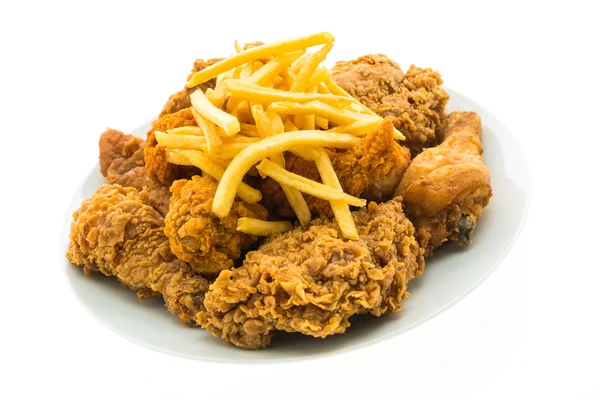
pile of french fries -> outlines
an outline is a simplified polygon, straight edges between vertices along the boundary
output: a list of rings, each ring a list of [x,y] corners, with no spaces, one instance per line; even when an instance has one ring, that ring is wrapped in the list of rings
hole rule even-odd
[[[334,37],[325,32],[291,40],[260,45],[244,50],[235,42],[236,54],[195,73],[186,85],[191,88],[216,77],[215,90],[195,90],[191,95],[192,113],[198,126],[176,128],[155,134],[158,144],[168,148],[168,162],[183,165],[192,165],[219,181],[212,208],[213,213],[219,217],[228,216],[236,196],[248,203],[258,203],[262,197],[261,192],[243,182],[244,176],[254,165],[263,178],[268,176],[279,183],[300,223],[307,226],[311,220],[311,213],[302,193],[329,201],[343,236],[349,239],[358,239],[358,233],[348,206],[365,206],[367,201],[344,193],[325,148],[348,149],[381,123],[382,119],[349,95],[332,80],[329,70],[320,65],[333,47]],[[240,217],[237,230],[251,234],[264,236],[292,229],[292,224],[286,221],[264,221]],[[285,151],[316,163],[322,184],[285,170]],[[322,46],[312,54],[306,50],[315,46]],[[395,131],[396,139],[405,139],[400,132]]]

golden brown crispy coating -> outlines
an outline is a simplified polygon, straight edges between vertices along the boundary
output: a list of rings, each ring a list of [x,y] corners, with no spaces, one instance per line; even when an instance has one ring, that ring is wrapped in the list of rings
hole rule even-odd
[[[176,179],[188,178],[197,173],[197,169],[192,167],[176,165],[167,162],[166,151],[166,147],[158,145],[154,133],[155,130],[164,132],[167,130],[184,126],[195,126],[197,125],[192,115],[190,108],[186,108],[171,114],[164,115],[154,122],[151,128],[147,133],[147,139],[144,152],[144,157],[147,174],[162,184],[169,186]]]
[[[153,207],[149,206],[147,193],[117,185],[102,185],[90,199],[85,200],[73,215],[67,257],[71,263],[83,266],[84,272],[89,275],[94,272],[100,272],[108,276],[116,276],[121,283],[137,293],[140,299],[158,295],[162,295],[169,310],[187,324],[194,324],[194,316],[202,305],[203,298],[209,284],[207,280],[194,274],[186,263],[176,258],[170,251],[168,241],[163,232],[164,228],[163,218]]]
[[[127,135],[119,131],[109,129],[101,134],[99,142],[100,154],[100,169],[107,182],[118,184],[128,187],[133,187],[140,191],[145,190],[148,194],[148,202],[164,216],[168,211],[170,198],[170,194],[168,186],[162,185],[147,175],[144,163],[144,148],[145,142],[141,139],[131,135]]]
[[[217,182],[209,177],[194,176],[191,180],[176,180],[171,187],[172,195],[168,214],[165,219],[165,233],[169,239],[170,247],[173,253],[179,258],[189,263],[196,272],[206,275],[217,275],[221,270],[233,268],[235,260],[241,257],[242,250],[246,250],[258,238],[237,231],[237,220],[241,217],[248,217],[262,219],[266,219],[267,211],[258,204],[248,204],[240,200],[236,199],[229,215],[224,218],[219,218],[212,213],[212,203],[217,187]]]
[[[473,112],[454,112],[448,116],[443,143],[436,147],[425,150],[415,158],[404,175],[395,193],[402,196],[407,214],[415,226],[420,243],[426,250],[426,256],[431,255],[434,248],[449,240],[463,246],[468,245],[477,221],[492,195],[489,170],[483,162],[481,139],[482,126],[479,116]]]
[[[437,145],[443,129],[445,113],[445,107],[450,97],[441,87],[443,81],[440,74],[430,69],[423,69],[413,66],[404,74],[395,62],[383,55],[377,54],[364,56],[352,61],[336,63],[332,70],[334,80],[350,94],[382,117],[392,117],[394,121],[394,126],[406,136],[406,141],[402,143],[409,148],[413,157],[423,150],[421,149]]]
[[[222,271],[206,295],[204,303],[206,310],[198,313],[198,323],[214,335],[238,346],[255,349],[268,346],[274,330],[301,333],[321,338],[329,335],[343,333],[350,324],[349,319],[352,315],[369,313],[376,316],[401,310],[401,301],[409,295],[406,289],[408,281],[423,272],[424,264],[422,251],[414,237],[414,227],[404,216],[399,198],[383,204],[371,203],[360,211],[353,213],[360,237],[357,241],[344,239],[335,221],[316,220],[308,227],[299,227],[282,235],[274,236],[256,251],[248,253],[241,268]]]
[[[193,88],[188,88],[187,85],[180,91],[173,94],[170,97],[159,115],[159,118],[165,115],[174,113],[183,109],[191,107],[190,98],[190,94],[195,90],[199,88],[204,92],[209,88],[214,88],[216,83],[216,79],[212,79],[206,82],[205,82],[200,85]],[[206,60],[198,59],[194,62],[192,70],[185,81],[190,79],[193,74],[221,60],[218,58]]]
[[[354,147],[344,152],[329,152],[330,158],[342,187],[346,193],[379,202],[391,198],[393,193],[401,178],[410,163],[410,153],[408,149],[397,144],[393,137],[393,126],[390,119],[386,119],[379,127],[360,140]],[[285,217],[292,217],[294,214],[278,184],[268,178],[261,186],[264,196],[264,204],[270,210],[275,210],[279,214]],[[316,181],[320,181],[320,176],[314,162],[304,160],[290,153],[286,153],[286,169],[290,171]],[[311,212],[316,216],[332,217],[333,215],[329,202],[308,195],[304,195]]]

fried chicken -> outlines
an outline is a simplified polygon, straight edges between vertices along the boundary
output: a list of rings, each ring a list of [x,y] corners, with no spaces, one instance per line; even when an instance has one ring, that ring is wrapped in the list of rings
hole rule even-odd
[[[345,152],[330,152],[330,157],[336,173],[345,192],[351,195],[361,197],[378,202],[391,198],[393,193],[410,162],[410,154],[408,149],[397,144],[393,138],[393,126],[390,119],[386,119],[379,127],[363,138],[357,145]],[[275,181],[265,180],[262,185],[265,206],[270,210],[275,209],[279,215],[291,218],[294,214],[281,189]],[[286,153],[286,169],[312,180],[320,181],[320,176],[314,162],[305,160],[290,153]],[[333,217],[329,202],[308,195],[304,196],[312,213],[317,216]]]
[[[444,123],[445,107],[450,97],[441,87],[443,82],[440,74],[429,69],[422,69],[412,65],[404,75],[398,64],[381,54],[375,54],[361,57],[355,60],[336,63],[332,70],[334,79],[343,89],[382,117],[392,117],[394,121],[394,126],[406,136],[406,140],[403,144],[409,148],[413,157],[420,153],[424,148],[435,146],[441,137]]]
[[[431,255],[434,249],[449,239],[461,246],[469,245],[477,221],[492,195],[489,170],[483,162],[482,155],[481,134],[482,130],[480,117],[475,112],[454,112],[448,116],[442,144],[434,148],[426,149],[414,159],[402,179],[395,193],[402,196],[406,212],[417,230],[417,237],[427,256]]]
[[[376,316],[401,310],[401,301],[408,296],[407,282],[424,271],[424,261],[422,251],[414,237],[414,227],[404,216],[399,198],[386,203],[378,205],[372,202],[360,211],[353,214],[361,238],[355,241],[344,239],[335,221],[316,219],[307,227],[298,227],[287,233],[272,237],[256,251],[248,253],[241,268],[222,271],[207,293],[204,303],[206,309],[198,313],[198,323],[214,335],[238,346],[255,349],[267,347],[274,330],[297,332],[316,337],[343,333],[350,325],[349,319],[352,315],[369,313]]]
[[[144,151],[144,158],[147,173],[154,179],[163,184],[169,186],[176,179],[188,178],[196,174],[199,171],[193,167],[176,165],[167,162],[166,147],[158,145],[154,133],[156,130],[164,132],[167,130],[184,126],[195,126],[197,125],[192,115],[190,108],[185,108],[174,113],[164,115],[154,122],[151,128],[147,133],[147,139]]]
[[[118,184],[128,187],[133,187],[140,191],[145,190],[148,194],[148,200],[150,204],[164,216],[168,211],[170,195],[168,186],[163,185],[157,182],[149,176],[146,172],[144,164],[144,149],[145,143],[143,140],[132,135],[127,135],[122,132],[113,129],[109,129],[101,134],[99,141],[99,148],[100,152],[99,156],[101,173],[109,183]]]
[[[150,205],[147,192],[121,186],[108,184],[101,186],[91,198],[83,202],[78,210],[73,214],[67,258],[71,263],[82,266],[85,273],[101,272],[105,275],[117,277],[121,283],[137,293],[140,299],[158,295],[162,295],[169,311],[178,316],[181,321],[187,324],[195,324],[194,316],[202,306],[204,295],[209,285],[207,280],[193,273],[189,265],[175,257],[170,251],[168,240],[164,233],[164,224],[162,216]]]
[[[262,219],[267,219],[267,212],[260,204],[248,204],[236,198],[229,215],[224,218],[219,218],[212,213],[212,203],[217,187],[217,182],[209,177],[194,176],[191,180],[176,180],[171,187],[172,195],[169,210],[165,220],[165,233],[169,239],[171,251],[179,258],[189,263],[196,272],[206,275],[217,275],[221,270],[233,268],[235,260],[240,258],[243,250],[247,250],[258,238],[237,231],[237,220],[241,217],[248,217]]]
[[[216,83],[216,79],[212,79],[194,88],[188,88],[187,85],[180,91],[170,96],[159,115],[159,118],[165,115],[174,113],[183,109],[191,107],[190,98],[190,94],[195,90],[199,88],[204,92],[209,88],[214,89]],[[193,74],[221,60],[218,58],[206,60],[198,59],[195,61],[192,69],[186,80],[186,82],[190,79]]]

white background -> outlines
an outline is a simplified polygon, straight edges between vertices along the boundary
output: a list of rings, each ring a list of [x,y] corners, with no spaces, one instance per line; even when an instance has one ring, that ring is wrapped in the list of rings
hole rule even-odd
[[[197,1],[186,4],[172,1],[156,4],[117,2],[0,2],[0,95],[1,253],[0,398],[180,398],[216,396],[220,398],[323,398],[332,396],[384,398],[598,398],[599,317],[598,205],[599,167],[599,14],[591,2],[384,2],[372,0],[358,2],[292,1]],[[137,346],[110,331],[88,314],[74,296],[64,274],[59,234],[73,191],[97,160],[97,136],[107,126],[127,131],[157,114],[170,93],[180,89],[194,58],[223,56],[231,53],[233,40],[248,41],[281,39],[323,30],[331,31],[338,39],[330,59],[346,59],[371,52],[388,53],[406,69],[411,63],[440,70],[447,85],[480,102],[511,130],[527,157],[534,186],[529,219],[516,246],[492,276],[464,300],[432,320],[393,339],[359,350],[329,358],[284,365],[239,365],[206,363],[173,357]]]

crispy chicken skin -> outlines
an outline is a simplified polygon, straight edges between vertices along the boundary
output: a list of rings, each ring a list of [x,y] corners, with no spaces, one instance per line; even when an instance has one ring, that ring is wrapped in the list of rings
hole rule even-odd
[[[344,239],[335,221],[316,219],[307,227],[299,227],[282,235],[272,237],[256,251],[248,253],[241,268],[222,271],[207,293],[204,303],[206,309],[198,313],[198,323],[213,334],[237,346],[254,349],[267,347],[275,330],[300,333],[322,338],[329,335],[343,333],[350,324],[349,319],[352,315],[369,313],[376,316],[401,311],[401,301],[408,296],[407,281],[423,273],[424,263],[422,251],[414,237],[414,227],[404,216],[399,198],[379,205],[372,202],[360,211],[353,214],[361,237],[356,241]]]
[[[169,311],[178,316],[181,321],[187,324],[195,324],[194,316],[202,306],[204,295],[209,285],[208,281],[194,274],[188,265],[174,256],[170,251],[168,241],[163,232],[164,228],[163,218],[155,209],[148,204],[148,195],[133,188],[107,184],[100,187],[90,199],[85,200],[73,215],[67,258],[71,263],[82,266],[85,273],[100,272],[108,276],[116,276],[123,285],[136,292],[140,299],[158,295],[162,295]]]
[[[141,139],[131,135],[127,135],[122,132],[113,129],[109,129],[101,134],[99,141],[100,158],[100,169],[107,182],[128,187],[133,187],[140,191],[145,190],[148,194],[148,200],[150,204],[164,216],[167,212],[169,207],[170,194],[168,186],[162,185],[150,177],[146,172],[144,160],[144,148],[145,142]]]
[[[248,204],[236,198],[229,216],[220,219],[211,212],[212,203],[217,187],[217,182],[209,177],[194,176],[191,180],[176,180],[171,187],[172,195],[168,214],[165,219],[165,233],[169,240],[171,251],[179,258],[189,263],[195,271],[204,275],[217,275],[221,270],[233,268],[235,260],[241,257],[242,251],[248,249],[257,238],[237,231],[237,220],[241,217],[248,217],[262,219],[266,219],[268,213],[260,204]]]
[[[336,63],[332,70],[334,79],[343,89],[382,117],[393,117],[394,126],[406,136],[406,140],[403,144],[409,148],[413,157],[420,153],[423,149],[437,144],[443,131],[445,108],[450,96],[441,88],[443,81],[440,74],[430,69],[424,69],[413,66],[404,74],[397,64],[385,56],[380,54],[362,56],[355,60]]]
[[[330,158],[342,187],[346,193],[379,202],[391,198],[402,176],[410,164],[410,154],[408,149],[395,143],[393,136],[393,126],[390,119],[386,119],[379,127],[363,138],[357,145],[345,152],[329,152]],[[294,214],[281,189],[275,181],[267,179],[262,184],[265,206],[270,210],[274,210],[282,216],[291,218]],[[314,162],[305,160],[290,153],[286,153],[286,169],[290,171],[316,181],[320,181],[320,176]],[[332,217],[333,215],[329,202],[309,195],[304,195],[311,212],[316,216]]]
[[[489,170],[483,162],[482,155],[481,134],[482,130],[480,117],[475,112],[454,112],[448,116],[442,144],[434,148],[426,149],[414,159],[402,179],[395,193],[402,196],[406,212],[417,230],[417,237],[427,256],[431,255],[434,249],[448,240],[463,246],[468,245],[477,221],[492,195]]]
[[[151,128],[147,133],[147,139],[144,151],[144,158],[147,173],[154,179],[163,184],[169,186],[175,179],[188,178],[197,173],[197,169],[191,167],[172,164],[167,162],[166,147],[158,145],[153,131],[163,131],[179,127],[197,125],[192,115],[190,108],[185,108],[174,113],[165,115],[154,122]]]
[[[214,88],[216,83],[216,79],[212,79],[194,88],[188,88],[187,85],[180,91],[173,94],[170,97],[159,115],[159,118],[165,115],[174,113],[183,109],[191,107],[190,98],[190,94],[195,90],[199,88],[204,92],[209,88]],[[186,80],[186,82],[190,79],[193,74],[221,60],[218,58],[206,60],[198,59],[195,61],[192,69]]]

